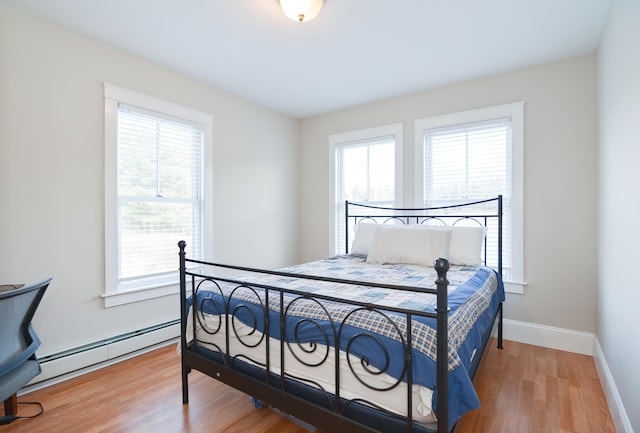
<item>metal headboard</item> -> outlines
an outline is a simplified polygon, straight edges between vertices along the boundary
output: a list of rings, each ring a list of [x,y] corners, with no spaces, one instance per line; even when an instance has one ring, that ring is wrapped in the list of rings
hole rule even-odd
[[[364,203],[345,201],[345,253],[348,254],[350,244],[349,227],[354,226],[365,220],[377,223],[422,224],[427,224],[431,222],[437,222],[443,225],[455,225],[462,221],[473,221],[482,226],[489,228],[489,221],[497,220],[497,254],[498,258],[497,269],[502,276],[503,260],[502,254],[503,240],[503,198],[501,194],[496,197],[487,199],[449,204],[441,206],[418,208],[396,208],[380,206]],[[487,256],[487,242],[485,237],[484,248],[485,265]],[[486,210],[488,204],[492,209]]]

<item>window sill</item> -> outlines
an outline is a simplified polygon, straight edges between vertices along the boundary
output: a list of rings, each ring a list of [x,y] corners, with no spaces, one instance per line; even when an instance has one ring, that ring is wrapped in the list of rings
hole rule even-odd
[[[524,287],[528,285],[527,284],[526,282],[514,281],[509,281],[505,280],[504,283],[504,288],[506,293],[524,294]]]
[[[106,293],[102,295],[105,304],[105,308],[108,308],[131,303],[177,294],[179,293],[179,284],[176,283],[159,287],[148,287],[110,293]]]

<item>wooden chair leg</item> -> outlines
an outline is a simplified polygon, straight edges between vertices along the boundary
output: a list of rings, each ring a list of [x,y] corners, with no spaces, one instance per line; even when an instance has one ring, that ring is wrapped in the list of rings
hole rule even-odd
[[[13,395],[4,401],[4,407],[5,415],[16,415],[17,413],[17,394],[13,394]]]

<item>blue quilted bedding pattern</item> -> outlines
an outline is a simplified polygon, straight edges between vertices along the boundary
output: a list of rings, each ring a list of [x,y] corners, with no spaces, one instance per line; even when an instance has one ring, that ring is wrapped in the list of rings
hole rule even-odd
[[[400,380],[406,380],[405,354],[408,350],[407,315],[384,311],[384,307],[408,308],[415,311],[435,312],[436,296],[418,291],[412,292],[358,285],[349,285],[272,275],[248,274],[234,278],[245,284],[226,284],[203,281],[196,295],[198,310],[213,315],[226,313],[273,338],[281,338],[280,319],[280,296],[273,290],[268,291],[268,315],[265,290],[254,286],[258,284],[298,291],[311,295],[319,295],[374,304],[383,307],[373,309],[356,307],[327,300],[317,301],[305,296],[285,294],[283,300],[286,340],[311,347],[320,344],[336,347],[363,360],[371,371],[382,371]],[[498,305],[505,297],[501,279],[494,270],[484,267],[468,267],[452,266],[447,275],[449,283],[449,427],[451,428],[462,414],[479,406],[479,401],[467,371],[476,350],[481,346],[483,335],[491,328]],[[434,269],[411,265],[390,264],[376,265],[366,263],[362,256],[340,255],[326,259],[281,269],[283,272],[423,288],[434,288],[437,276]],[[437,387],[436,364],[436,319],[411,315],[412,382],[435,390],[432,404],[435,410]]]

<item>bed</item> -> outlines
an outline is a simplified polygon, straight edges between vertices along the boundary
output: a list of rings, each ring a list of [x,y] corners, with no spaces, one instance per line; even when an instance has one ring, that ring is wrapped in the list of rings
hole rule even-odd
[[[494,325],[497,320],[498,347],[502,348],[502,304],[505,296],[502,281],[502,197],[427,208],[401,209],[344,202],[345,254],[273,271],[188,259],[185,242],[180,240],[181,342],[183,404],[188,402],[188,373],[194,368],[298,419],[329,432],[450,432],[462,414],[480,406],[472,381]]]

